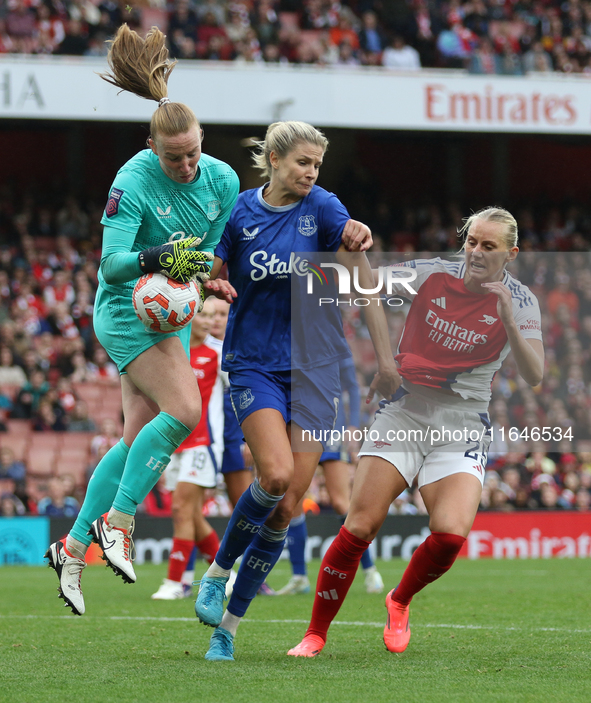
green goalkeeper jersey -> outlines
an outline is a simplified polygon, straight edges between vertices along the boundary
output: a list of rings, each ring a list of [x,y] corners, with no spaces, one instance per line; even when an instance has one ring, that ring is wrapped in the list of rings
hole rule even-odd
[[[137,252],[175,240],[195,236],[204,239],[198,249],[213,253],[238,196],[239,182],[236,173],[227,164],[203,153],[199,160],[197,178],[188,184],[174,182],[161,169],[158,158],[149,148],[140,152],[126,163],[119,171],[113,183],[101,222],[106,227],[101,262],[101,269],[109,257],[109,266],[116,268],[119,257],[110,255],[121,253]],[[99,280],[102,287],[109,292],[131,295],[136,278],[121,283],[107,284],[100,269]],[[137,264],[137,278],[142,274]]]

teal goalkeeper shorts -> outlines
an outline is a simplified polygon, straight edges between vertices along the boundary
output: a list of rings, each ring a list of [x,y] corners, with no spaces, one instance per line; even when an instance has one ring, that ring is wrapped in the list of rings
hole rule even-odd
[[[149,348],[169,337],[178,336],[183,344],[189,358],[190,332],[190,324],[181,330],[168,333],[155,332],[146,328],[136,315],[130,294],[124,295],[109,292],[99,285],[96,296],[94,307],[94,329],[99,342],[105,349],[122,374],[128,364]]]

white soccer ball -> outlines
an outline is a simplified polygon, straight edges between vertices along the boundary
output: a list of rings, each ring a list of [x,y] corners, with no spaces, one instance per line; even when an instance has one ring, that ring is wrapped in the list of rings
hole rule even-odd
[[[196,313],[201,311],[204,299],[202,285],[196,279],[184,284],[159,273],[148,273],[139,278],[133,290],[133,303],[135,311],[138,317],[148,329],[158,332],[167,333],[181,329],[190,323]]]

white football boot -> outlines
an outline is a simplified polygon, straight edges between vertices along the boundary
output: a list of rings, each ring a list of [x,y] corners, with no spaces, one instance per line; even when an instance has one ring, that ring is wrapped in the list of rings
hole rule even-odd
[[[308,577],[305,575],[293,575],[285,586],[276,592],[276,596],[290,595],[305,594],[310,592],[310,583]]]
[[[380,574],[375,566],[372,566],[364,571],[365,575],[365,588],[367,593],[372,594],[377,594],[382,592],[384,588],[383,580]]]
[[[86,564],[84,560],[71,555],[65,550],[65,539],[51,545],[43,557],[49,559],[49,567],[54,569],[57,573],[60,585],[58,589],[59,597],[65,601],[65,607],[70,607],[73,613],[77,615],[82,615],[85,611],[85,605],[83,595],[81,588],[81,573]]]
[[[151,599],[158,600],[173,600],[185,598],[185,594],[183,584],[166,578],[163,582],[158,591],[151,595]]]
[[[120,575],[125,583],[134,583],[137,579],[132,562],[133,542],[131,538],[135,524],[134,519],[129,530],[112,526],[107,521],[107,512],[99,518],[93,522],[89,531],[95,541],[102,548],[107,565],[113,570],[115,574]]]

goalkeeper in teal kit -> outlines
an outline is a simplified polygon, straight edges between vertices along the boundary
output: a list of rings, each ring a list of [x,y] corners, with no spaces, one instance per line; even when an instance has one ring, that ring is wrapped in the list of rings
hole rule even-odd
[[[136,580],[130,553],[135,511],[160,477],[175,450],[193,430],[201,417],[201,400],[198,386],[187,356],[190,327],[166,334],[148,330],[135,315],[131,296],[136,281],[143,273],[160,272],[183,283],[195,277],[207,281],[214,252],[238,195],[238,177],[227,164],[201,153],[202,130],[192,110],[182,103],[171,102],[167,96],[167,80],[174,64],[169,61],[163,33],[153,27],[144,40],[124,24],[115,35],[108,57],[112,73],[101,76],[122,89],[159,102],[150,124],[149,148],[139,153],[121,168],[113,184],[101,222],[105,228],[94,319],[96,336],[120,369],[125,424],[122,440],[103,457],[91,478],[81,512],[67,537],[51,545],[46,554],[50,566],[58,573],[60,595],[75,614],[83,615],[85,608],[80,582],[86,550],[93,538],[102,547],[108,565],[129,584]],[[223,283],[205,283],[217,295],[227,298],[230,294]]]

